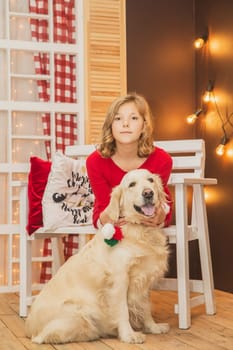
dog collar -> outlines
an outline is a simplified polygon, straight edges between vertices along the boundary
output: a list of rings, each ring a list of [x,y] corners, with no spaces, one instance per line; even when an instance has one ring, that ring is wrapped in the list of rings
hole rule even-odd
[[[123,235],[121,228],[118,226],[114,226],[111,224],[107,224],[103,226],[102,231],[103,234],[105,238],[104,239],[105,243],[112,247],[114,246],[122,240],[124,236]]]

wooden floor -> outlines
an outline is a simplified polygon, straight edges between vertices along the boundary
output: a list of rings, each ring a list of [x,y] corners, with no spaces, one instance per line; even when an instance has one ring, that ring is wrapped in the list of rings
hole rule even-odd
[[[213,316],[209,316],[205,315],[203,306],[197,307],[192,310],[192,327],[188,330],[181,330],[178,328],[177,317],[173,312],[173,304],[176,299],[176,294],[171,292],[152,292],[151,296],[153,315],[156,321],[161,322],[169,322],[171,328],[168,334],[156,335],[146,335],[146,343],[133,345],[122,343],[116,339],[104,339],[100,341],[85,343],[72,343],[61,345],[39,345],[31,343],[31,341],[25,337],[24,326],[24,319],[18,317],[18,295],[14,294],[0,294],[0,350],[38,350],[51,350],[55,349],[60,350],[155,350],[179,350],[186,349],[191,350],[196,349],[205,350],[226,349],[233,350],[233,294],[216,291],[217,314]]]

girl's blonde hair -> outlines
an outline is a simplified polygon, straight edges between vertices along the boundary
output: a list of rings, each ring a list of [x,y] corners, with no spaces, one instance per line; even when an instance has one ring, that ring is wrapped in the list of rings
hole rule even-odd
[[[150,109],[148,104],[144,97],[135,93],[132,93],[125,96],[119,97],[113,101],[113,102],[110,106],[108,111],[106,115],[102,130],[101,141],[98,148],[102,156],[107,158],[112,156],[115,153],[116,149],[115,139],[113,138],[112,129],[112,125],[114,118],[118,112],[120,107],[126,103],[133,102],[136,106],[139,113],[143,118],[145,122],[144,128],[138,142],[138,157],[146,157],[152,152],[154,148],[153,143],[153,132],[152,117]]]

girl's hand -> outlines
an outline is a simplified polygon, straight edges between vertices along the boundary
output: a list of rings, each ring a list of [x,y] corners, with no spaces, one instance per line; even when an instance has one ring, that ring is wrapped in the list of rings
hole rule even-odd
[[[104,209],[103,213],[102,211],[99,217],[100,224],[103,226],[108,223],[114,224],[113,220],[110,217]]]
[[[122,226],[127,223],[127,222],[124,217],[120,217],[116,222],[113,222],[113,221],[108,214],[104,211],[100,214],[100,215],[99,219],[102,226],[106,224],[106,223],[110,223],[114,225],[115,226]]]
[[[126,224],[127,222],[124,217],[120,217],[116,223],[115,221],[115,225],[118,226],[122,226]]]

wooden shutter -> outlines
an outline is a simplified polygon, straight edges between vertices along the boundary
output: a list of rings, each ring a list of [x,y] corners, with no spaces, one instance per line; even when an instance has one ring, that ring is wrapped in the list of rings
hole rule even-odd
[[[126,49],[125,18],[125,0],[89,0],[86,10],[86,16],[87,20],[86,27],[86,46],[87,58],[86,65],[87,79],[86,94],[87,98],[86,105],[87,106],[85,116],[86,124],[85,133],[87,143],[98,143],[101,130],[104,118],[109,105],[115,97],[126,93]]]

